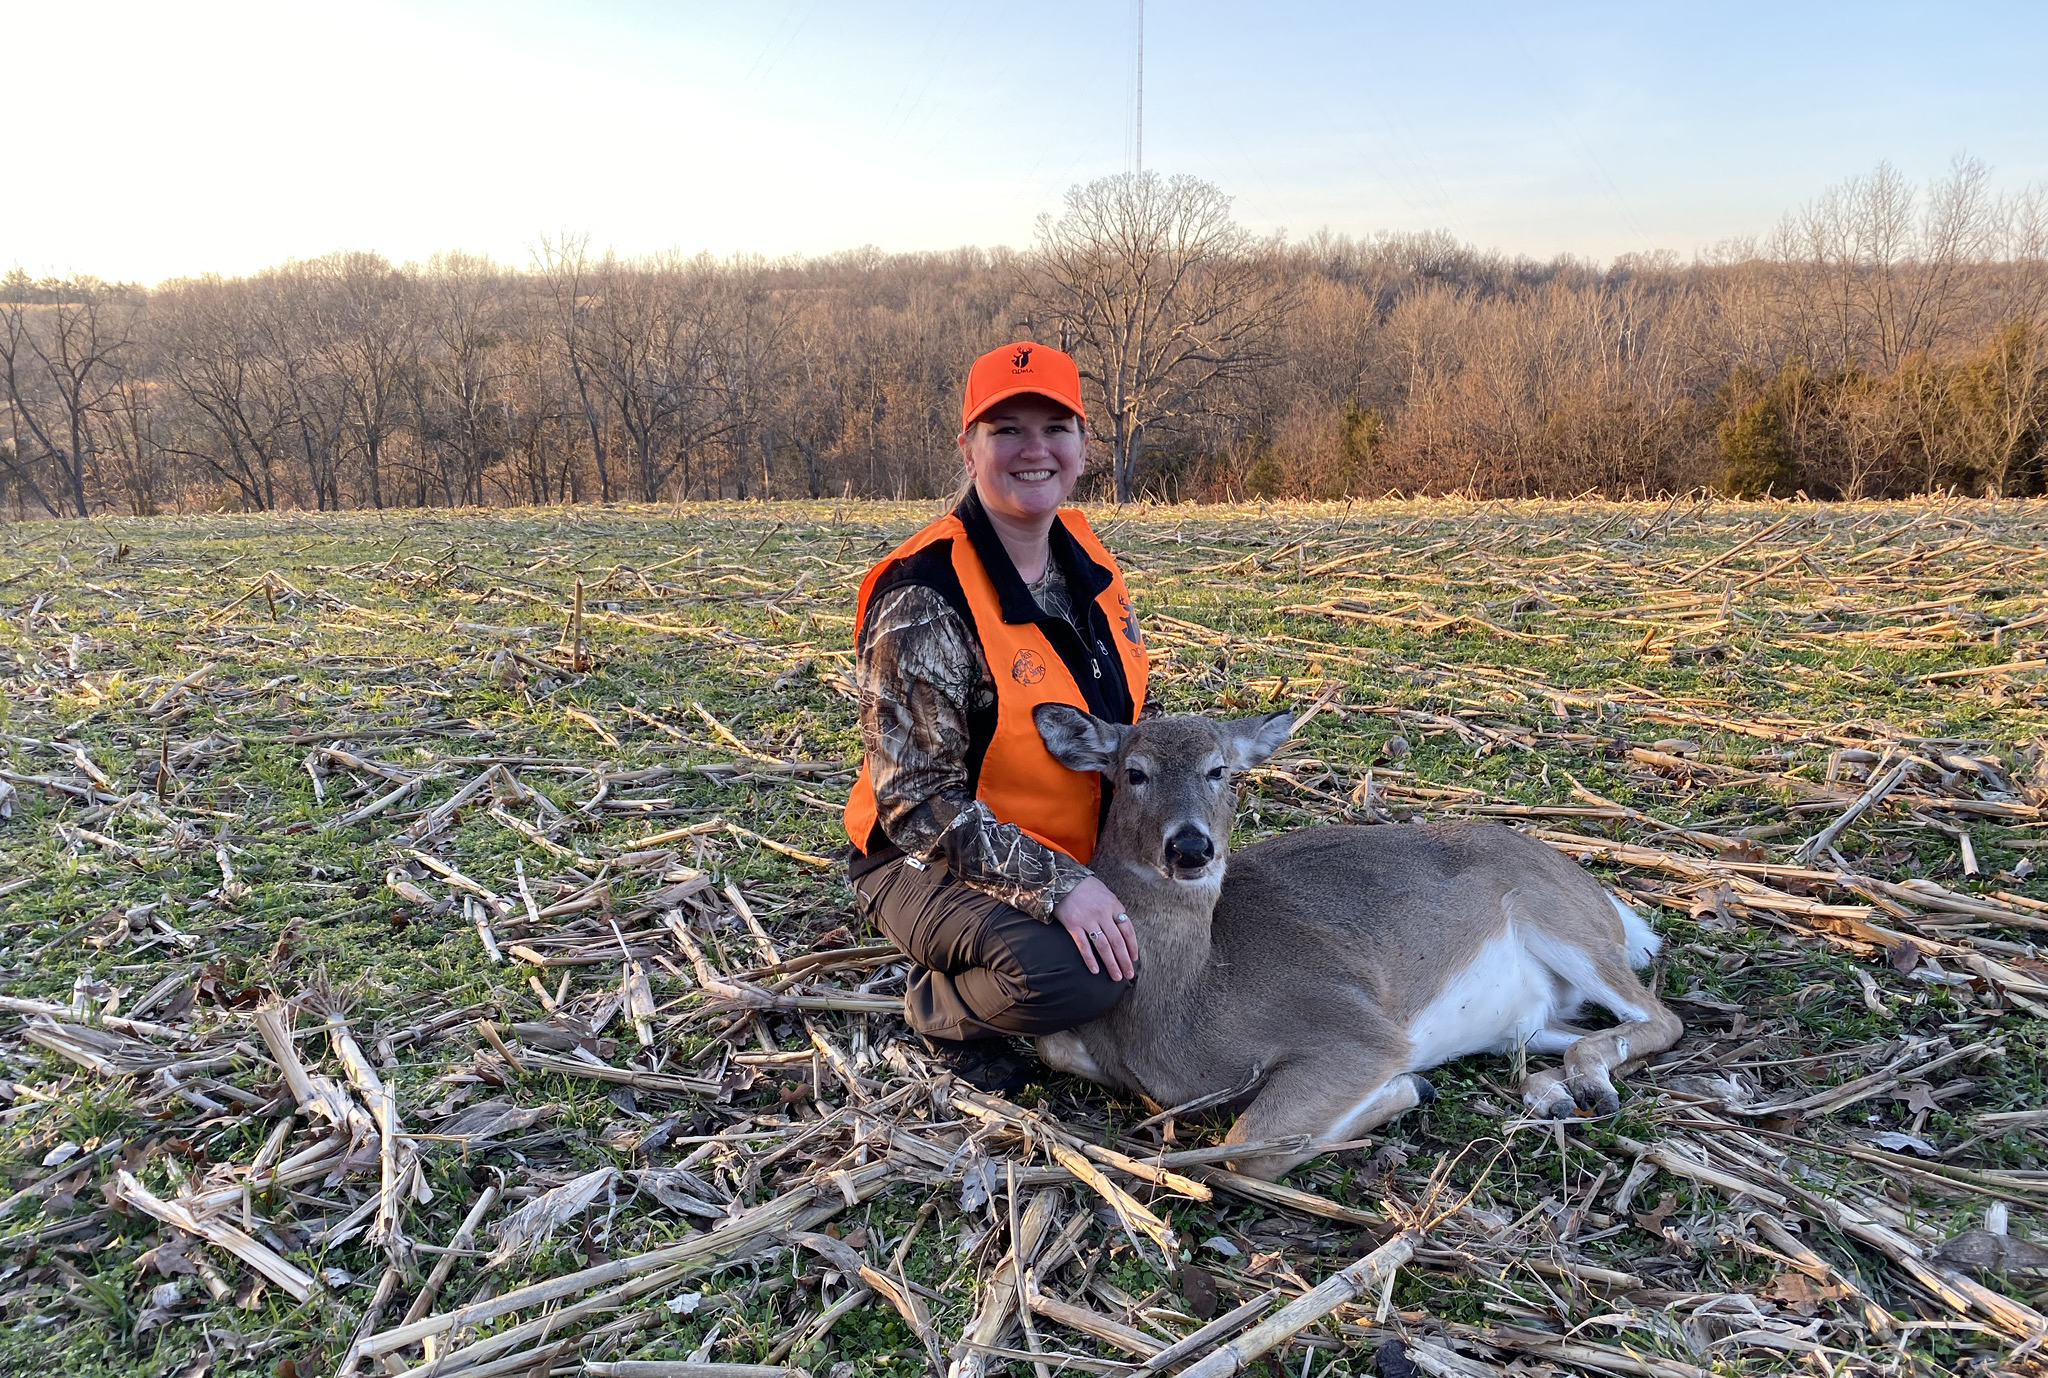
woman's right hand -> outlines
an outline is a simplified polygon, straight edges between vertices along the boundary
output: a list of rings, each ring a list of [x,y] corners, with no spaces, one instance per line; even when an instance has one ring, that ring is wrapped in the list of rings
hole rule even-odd
[[[1052,914],[1074,940],[1091,974],[1106,969],[1112,979],[1120,982],[1131,979],[1137,971],[1139,956],[1135,928],[1114,893],[1098,878],[1090,876],[1060,901]]]

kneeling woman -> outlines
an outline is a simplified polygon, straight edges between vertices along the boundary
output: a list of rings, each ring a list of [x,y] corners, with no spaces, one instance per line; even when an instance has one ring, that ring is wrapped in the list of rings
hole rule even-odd
[[[1087,869],[1106,802],[1098,776],[1070,771],[1047,754],[1030,715],[1039,703],[1062,702],[1122,723],[1135,721],[1144,703],[1148,659],[1120,571],[1078,510],[1062,507],[1085,467],[1085,423],[1076,364],[1061,351],[1021,341],[976,359],[968,377],[958,444],[971,486],[954,510],[906,541],[865,576],[856,610],[857,669],[864,762],[846,810],[854,884],[873,920],[915,963],[906,997],[906,1020],[961,1076],[987,1089],[1014,1089],[1028,1080],[1030,1065],[1010,1053],[1003,1036],[1053,1033],[1101,1016],[1120,998],[1139,965],[1135,932],[1113,893]]]

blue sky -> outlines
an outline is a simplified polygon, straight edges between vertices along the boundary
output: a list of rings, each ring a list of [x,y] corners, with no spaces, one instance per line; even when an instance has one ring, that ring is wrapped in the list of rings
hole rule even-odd
[[[523,264],[542,235],[585,234],[599,250],[823,253],[872,243],[888,250],[1025,243],[1068,186],[1130,166],[1134,10],[1128,0],[1040,0],[1028,6],[761,0],[749,5],[362,0],[337,5],[215,0],[184,4],[0,0],[16,146],[14,211],[0,218],[0,265],[138,279],[239,271],[340,248],[376,250],[400,261],[455,247]],[[1617,5],[1236,4],[1150,0],[1146,20],[1145,165],[1217,182],[1250,229],[1306,233],[1444,229],[1479,246],[1544,257],[1669,249],[1685,257],[1728,237],[1765,234],[1785,211],[1885,158],[1922,183],[1964,153],[1988,163],[2000,190],[2048,181],[2047,3]]]

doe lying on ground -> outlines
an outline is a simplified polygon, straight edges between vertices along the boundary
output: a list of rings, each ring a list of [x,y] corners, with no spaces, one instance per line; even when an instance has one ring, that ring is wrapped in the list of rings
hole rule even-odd
[[[1091,866],[1123,903],[1138,932],[1141,968],[1130,995],[1101,1020],[1037,1040],[1040,1057],[1054,1067],[1175,1106],[1257,1083],[1226,1141],[1254,1146],[1307,1135],[1309,1149],[1247,1153],[1238,1170],[1274,1179],[1329,1144],[1355,1138],[1434,1095],[1418,1072],[1481,1051],[1563,1056],[1563,1070],[1531,1070],[1521,1091],[1529,1112],[1547,1119],[1618,1108],[1612,1075],[1674,1044],[1682,1025],[1636,976],[1660,942],[1641,916],[1555,850],[1508,828],[1487,824],[1308,827],[1225,856],[1236,796],[1231,776],[1270,757],[1292,730],[1291,713],[1228,721],[1184,715],[1119,726],[1062,705],[1041,705],[1034,721],[1053,756],[1072,769],[1101,771],[1117,786]],[[1584,1004],[1602,1005],[1622,1022],[1594,1033],[1568,1023]]]

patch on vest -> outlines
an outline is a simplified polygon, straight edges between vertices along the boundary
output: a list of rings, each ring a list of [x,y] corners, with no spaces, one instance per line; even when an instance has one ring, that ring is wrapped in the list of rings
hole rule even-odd
[[[1020,684],[1031,685],[1039,682],[1046,676],[1047,668],[1042,657],[1032,649],[1026,648],[1018,652],[1010,668],[1013,679]]]
[[[1142,638],[1136,614],[1128,596],[1120,596],[1119,600],[1122,619],[1122,633],[1132,645],[1142,645]]]

